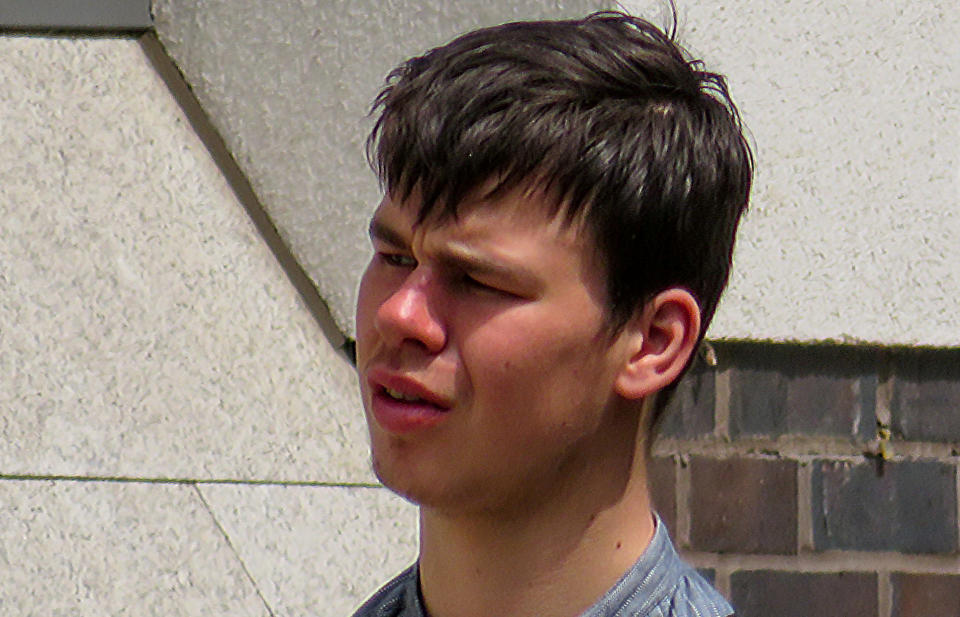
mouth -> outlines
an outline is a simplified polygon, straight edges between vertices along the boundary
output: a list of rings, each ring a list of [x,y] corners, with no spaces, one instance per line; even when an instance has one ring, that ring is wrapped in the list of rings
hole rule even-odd
[[[418,396],[401,392],[385,386],[383,389],[384,394],[393,399],[398,401],[415,402],[426,402],[425,400]]]
[[[385,371],[371,370],[368,377],[371,395],[369,404],[372,417],[381,428],[393,434],[406,435],[436,426],[448,418],[451,407],[449,400],[416,381],[405,376]]]

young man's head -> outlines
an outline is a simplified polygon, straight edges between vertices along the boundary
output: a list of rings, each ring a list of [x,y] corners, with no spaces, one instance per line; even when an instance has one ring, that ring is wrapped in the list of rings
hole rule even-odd
[[[453,475],[461,481],[446,492],[462,500],[484,489],[483,478],[511,471],[522,480],[513,488],[522,493],[544,479],[624,446],[619,435],[638,419],[619,410],[668,388],[682,372],[711,319],[728,275],[736,227],[747,202],[751,180],[751,155],[722,77],[702,70],[666,35],[646,21],[616,13],[600,13],[578,21],[516,23],[475,31],[403,64],[391,74],[374,107],[378,117],[368,148],[387,194],[370,227],[377,253],[364,276],[358,311],[358,362],[372,436],[375,468],[387,484],[421,502]],[[646,357],[646,380],[637,381],[638,362]],[[403,484],[421,473],[417,486]]]

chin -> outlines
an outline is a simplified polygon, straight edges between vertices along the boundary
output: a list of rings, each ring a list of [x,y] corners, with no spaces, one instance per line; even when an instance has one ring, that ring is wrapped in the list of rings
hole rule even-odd
[[[371,463],[372,469],[378,480],[387,488],[401,497],[417,505],[425,505],[434,501],[438,492],[443,492],[440,488],[447,480],[442,473],[438,473],[438,467],[430,457],[425,457],[423,449],[416,444],[397,438],[379,430],[372,429],[370,434],[371,442]]]
[[[417,505],[421,505],[432,500],[438,487],[438,483],[427,478],[422,478],[423,470],[393,448],[387,447],[380,448],[375,445],[372,450],[371,459],[372,469],[378,480],[387,488],[399,496]]]
[[[371,460],[373,472],[382,485],[392,492],[415,505],[421,505],[421,500],[418,496],[419,492],[409,486],[409,480],[402,482],[392,474],[390,467],[382,464],[375,454]]]
[[[441,511],[469,511],[479,492],[451,486],[450,478],[443,474],[424,474],[422,470],[408,469],[404,466],[393,464],[397,461],[386,461],[374,453],[372,460],[373,471],[380,482],[391,491],[412,504],[425,508]]]

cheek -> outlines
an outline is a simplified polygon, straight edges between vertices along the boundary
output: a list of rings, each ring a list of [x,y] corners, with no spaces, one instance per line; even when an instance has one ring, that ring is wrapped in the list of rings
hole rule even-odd
[[[370,289],[372,282],[371,264],[368,264],[361,278],[358,291],[357,308],[355,317],[358,325],[362,322],[366,321],[371,289]]]
[[[382,276],[375,271],[375,265],[371,261],[361,279],[359,288],[355,320],[357,340],[357,350],[358,356],[367,345],[371,343],[375,333],[375,319],[376,313],[386,297],[386,286]]]
[[[598,366],[598,348],[592,329],[571,327],[570,321],[553,322],[541,316],[531,315],[529,319],[491,320],[475,330],[464,342],[463,353],[467,376],[476,396],[498,404],[506,413],[520,405],[530,410],[547,407],[562,407],[574,403],[585,395],[583,384],[595,382],[598,376],[594,374]]]

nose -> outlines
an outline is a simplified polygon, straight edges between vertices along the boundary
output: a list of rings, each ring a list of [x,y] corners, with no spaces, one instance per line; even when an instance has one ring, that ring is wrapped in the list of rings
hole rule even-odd
[[[401,286],[391,293],[379,307],[377,311],[375,324],[381,336],[396,347],[408,342],[421,346],[430,353],[437,353],[443,349],[446,343],[446,332],[436,310],[438,299],[431,297],[434,285],[431,273],[423,265],[410,273]]]

